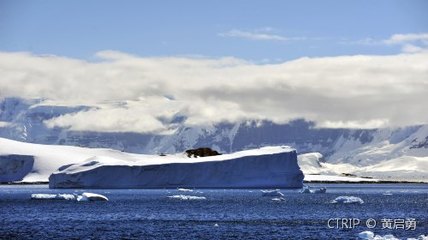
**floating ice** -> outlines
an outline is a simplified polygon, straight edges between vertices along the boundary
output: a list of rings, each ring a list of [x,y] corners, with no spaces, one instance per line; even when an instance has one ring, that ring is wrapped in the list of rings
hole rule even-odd
[[[363,231],[358,234],[358,238],[366,240],[400,240],[391,234],[388,234],[383,236],[379,235],[375,235],[372,231]],[[414,238],[405,238],[408,240],[428,240],[428,236],[422,235],[418,236],[420,237]]]
[[[301,188],[300,193],[311,193],[310,187],[306,185],[304,185],[302,189]]]
[[[33,194],[31,195],[31,199],[36,200],[61,200],[80,201],[108,201],[108,198],[102,195],[93,193],[88,193],[86,192],[81,195],[75,194]]]
[[[317,194],[322,193],[326,193],[327,189],[324,187],[319,188],[321,189],[316,189],[312,192]]]
[[[202,196],[198,196],[186,195],[171,195],[173,196],[169,196],[167,197],[171,199],[188,200],[206,200],[206,197]]]
[[[362,231],[364,232],[360,232],[358,235],[359,238],[364,239],[373,239],[374,237],[374,233],[371,231]]]
[[[363,204],[364,202],[361,198],[353,196],[338,196],[340,197],[336,197],[332,202],[333,203],[337,203],[352,204],[356,203]]]
[[[311,190],[310,187],[305,185],[300,192],[301,193],[315,193],[317,194],[322,193],[326,193],[327,189],[324,187],[318,188],[320,189]]]
[[[108,198],[106,196],[99,194],[85,192],[81,195],[77,197],[77,201],[108,201]]]
[[[182,188],[177,188],[177,191],[186,192],[193,192],[193,190],[192,189]]]
[[[36,200],[76,200],[76,195],[72,194],[32,194],[31,197],[31,199]]]
[[[276,190],[261,190],[262,194],[262,196],[269,197],[283,197],[284,195],[285,194],[281,193],[279,189],[274,189]]]
[[[421,235],[417,238],[407,238],[407,240],[428,240],[428,235]]]
[[[287,200],[283,197],[275,197],[277,198],[273,198],[270,200],[275,201],[283,201]]]

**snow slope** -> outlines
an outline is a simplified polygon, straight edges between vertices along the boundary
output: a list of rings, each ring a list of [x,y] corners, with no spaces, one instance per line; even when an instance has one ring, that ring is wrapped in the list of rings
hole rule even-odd
[[[424,182],[428,182],[428,157],[403,156],[392,159],[389,159],[375,162],[369,165],[360,166],[356,164],[348,163],[332,163],[324,161],[322,154],[318,153],[308,153],[299,155],[298,158],[299,165],[305,174],[305,181],[344,181],[349,182],[372,181],[376,181],[380,180],[387,181],[403,181]]]

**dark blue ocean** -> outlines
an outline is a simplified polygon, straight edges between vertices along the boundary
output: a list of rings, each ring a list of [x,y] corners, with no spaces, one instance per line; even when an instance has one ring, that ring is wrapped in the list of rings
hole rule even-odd
[[[193,192],[180,192],[174,189],[156,190],[114,190],[106,189],[85,191],[103,194],[109,198],[109,202],[84,202],[49,200],[30,200],[31,193],[80,193],[84,190],[51,190],[45,185],[0,185],[0,239],[231,239],[235,238],[246,239],[356,239],[359,232],[370,230],[380,235],[391,234],[399,238],[416,237],[423,234],[428,235],[428,185],[424,184],[311,184],[315,187],[326,186],[327,194],[302,194],[295,190],[283,190],[285,201],[272,201],[272,197],[263,197],[259,189],[223,190],[199,189]],[[383,228],[382,223],[389,219],[401,223],[402,219],[415,219],[416,223],[414,230]],[[359,196],[365,204],[332,204],[332,200],[341,195]],[[167,198],[177,194],[204,196],[207,200],[183,200]],[[373,228],[368,228],[365,223],[369,219],[373,220],[378,224]],[[360,220],[360,224],[354,226],[346,223],[346,219]]]

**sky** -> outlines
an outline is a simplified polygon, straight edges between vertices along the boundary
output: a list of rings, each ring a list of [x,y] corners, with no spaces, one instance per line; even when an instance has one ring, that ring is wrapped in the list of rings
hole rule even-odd
[[[44,1],[0,0],[0,97],[44,98],[51,105],[93,105],[93,110],[61,116],[45,123],[49,126],[67,127],[74,130],[127,131],[164,133],[174,131],[173,118],[183,115],[187,125],[207,125],[221,121],[266,120],[283,123],[298,117],[314,121],[321,127],[345,127],[366,128],[409,125],[428,123],[423,102],[428,102],[428,2],[412,0],[364,1],[194,1]]]

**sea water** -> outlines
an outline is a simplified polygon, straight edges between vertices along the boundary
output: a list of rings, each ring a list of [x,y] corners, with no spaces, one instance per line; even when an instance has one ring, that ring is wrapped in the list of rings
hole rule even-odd
[[[260,189],[196,189],[189,191],[170,189],[145,190],[141,189],[108,189],[86,190],[73,189],[61,190],[48,189],[48,185],[0,185],[0,239],[223,239],[231,238],[252,239],[356,239],[359,232],[368,230],[380,235],[392,234],[397,238],[417,237],[421,235],[428,235],[428,185],[424,184],[311,184],[313,188],[327,187],[327,194],[303,194],[296,190],[280,190],[284,195],[282,201],[273,201],[271,197],[263,197]],[[30,200],[31,194],[38,193],[73,193],[80,194],[85,191],[102,194],[110,199],[106,202],[86,202],[51,200]],[[353,196],[361,198],[364,203],[346,204],[331,203],[337,196]],[[199,196],[196,198],[169,197],[175,195]]]

